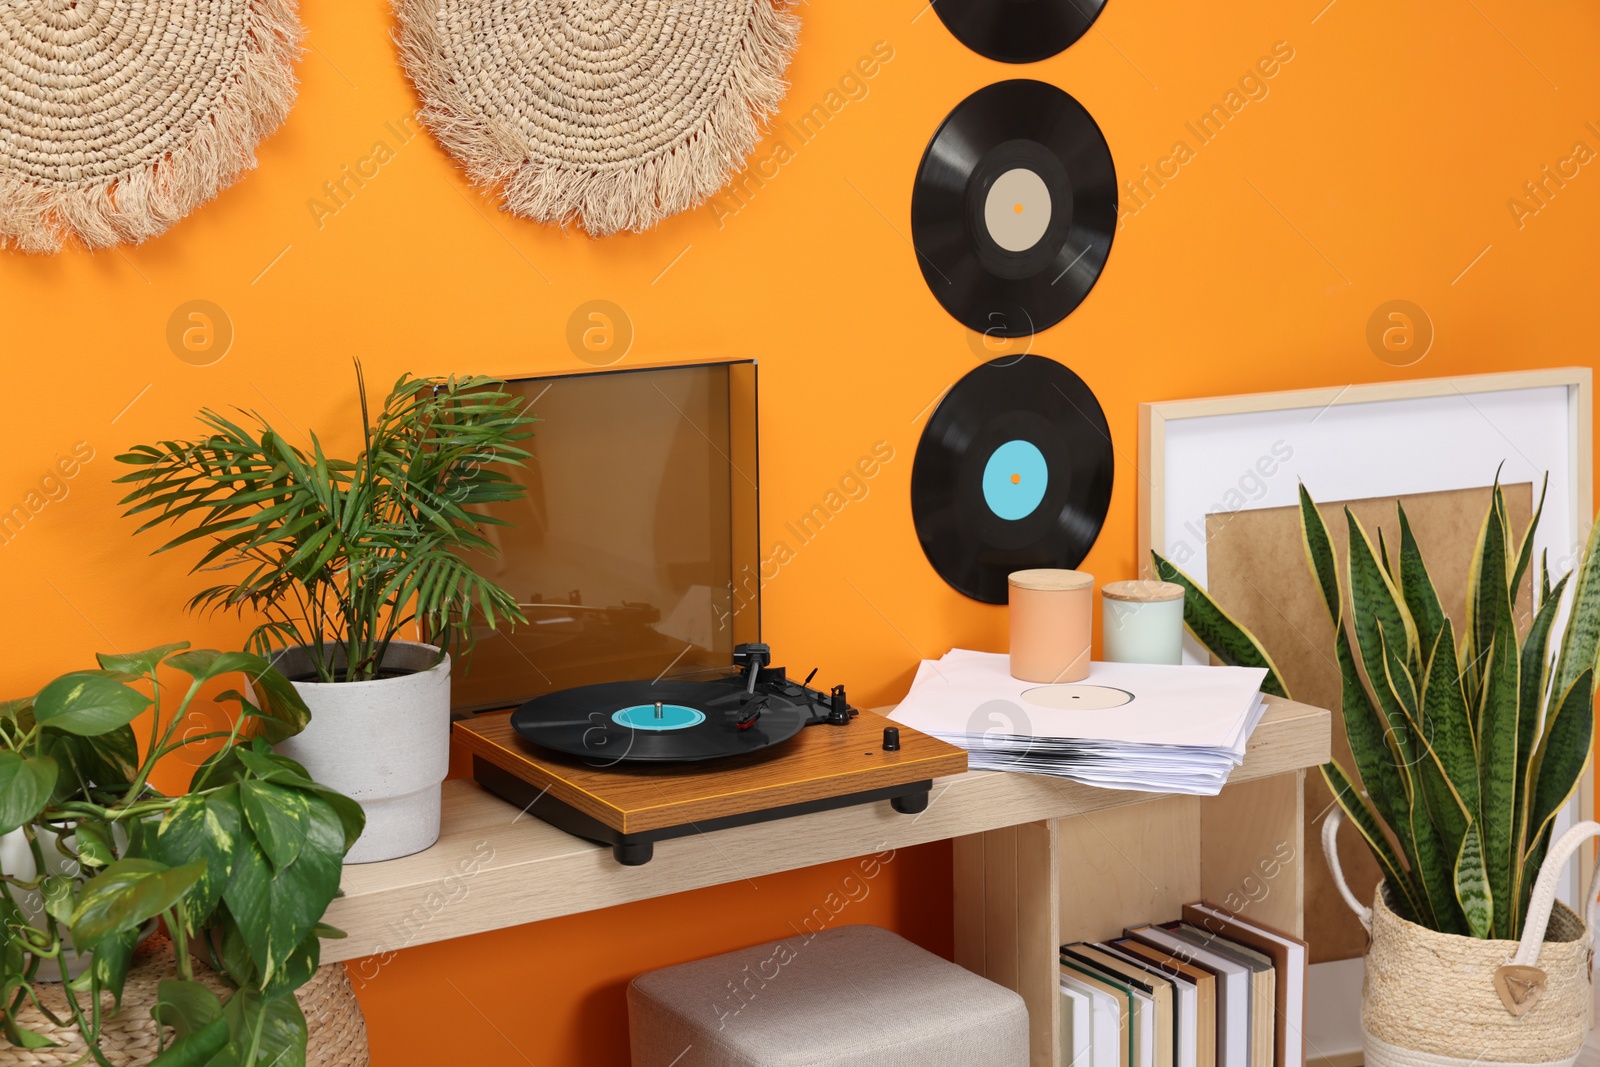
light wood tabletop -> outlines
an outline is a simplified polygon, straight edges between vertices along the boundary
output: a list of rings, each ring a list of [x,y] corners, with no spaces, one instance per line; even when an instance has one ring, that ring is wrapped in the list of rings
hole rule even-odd
[[[341,896],[331,905],[325,921],[347,932],[348,938],[323,942],[323,962],[350,959],[678,892],[1042,820],[1074,816],[1148,801],[1149,794],[1102,789],[1039,775],[977,771],[936,779],[929,808],[915,815],[896,813],[886,801],[698,834],[659,843],[653,861],[637,868],[617,865],[609,847],[575,838],[517,810],[465,778],[445,782],[442,836],[433,847],[409,857],[344,868]],[[1331,720],[1326,710],[1269,698],[1269,706],[1229,784],[1269,777],[1321,764],[1329,755]]]

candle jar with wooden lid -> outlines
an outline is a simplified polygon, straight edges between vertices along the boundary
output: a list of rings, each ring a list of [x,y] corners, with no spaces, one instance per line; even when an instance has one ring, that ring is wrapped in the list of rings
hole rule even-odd
[[[1010,631],[1010,672],[1016,679],[1046,683],[1081,682],[1089,672],[1092,614],[1093,576],[1085,572],[1061,569],[1034,569],[1010,573],[1008,580]]]
[[[1133,580],[1108,583],[1102,587],[1102,655],[1109,662],[1151,664],[1182,664],[1183,609],[1184,589],[1178,584],[1152,580]]]

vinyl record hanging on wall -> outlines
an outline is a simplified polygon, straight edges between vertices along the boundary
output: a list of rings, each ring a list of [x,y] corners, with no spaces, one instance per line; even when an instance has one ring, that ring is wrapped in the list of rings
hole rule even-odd
[[[1083,380],[1065,366],[1044,357],[1027,355],[988,362],[968,373],[951,388],[930,417],[916,450],[911,481],[913,520],[923,551],[938,574],[959,593],[987,603],[1006,603],[1008,574],[1033,568],[1075,568],[1097,539],[1109,506],[1115,466],[1108,425],[1096,397]]]
[[[930,141],[916,175],[911,204],[912,237],[922,274],[932,293],[950,314],[973,331],[999,337],[1023,337],[1058,323],[1082,302],[1101,274],[1109,253],[1117,220],[1116,174],[1107,142],[1092,117],[1073,97],[1048,83],[1019,79],[996,83],[974,92],[952,111]]]
[[[1059,53],[1083,36],[1099,16],[1106,0],[935,0],[934,10],[950,32],[970,49],[988,58],[1008,63],[1027,63],[1043,60]]]

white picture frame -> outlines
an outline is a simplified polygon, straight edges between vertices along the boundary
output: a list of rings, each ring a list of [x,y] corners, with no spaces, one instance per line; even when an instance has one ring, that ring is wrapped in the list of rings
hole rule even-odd
[[[1592,371],[1586,366],[1146,403],[1140,405],[1139,562],[1146,572],[1154,549],[1203,584],[1206,579],[1205,538],[1206,514],[1296,505],[1301,480],[1322,500],[1345,500],[1486,486],[1498,466],[1502,483],[1531,482],[1537,489],[1547,470],[1551,478],[1535,551],[1549,550],[1550,571],[1555,576],[1576,565],[1593,521]],[[1592,765],[1563,822],[1594,818],[1594,774]],[[1583,875],[1574,863],[1563,886],[1564,900],[1578,900]],[[1207,662],[1204,651],[1186,634],[1186,661]],[[1583,868],[1593,862],[1592,850],[1585,849]]]

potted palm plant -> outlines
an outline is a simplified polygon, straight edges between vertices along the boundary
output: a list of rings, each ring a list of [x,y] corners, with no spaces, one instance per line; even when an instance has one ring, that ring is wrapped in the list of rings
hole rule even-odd
[[[1471,565],[1465,619],[1446,617],[1403,508],[1397,506],[1398,550],[1392,560],[1381,531],[1375,542],[1348,508],[1349,552],[1341,568],[1323,517],[1303,485],[1299,515],[1307,560],[1335,628],[1332,654],[1342,674],[1342,716],[1360,781],[1335,761],[1321,769],[1338,804],[1324,828],[1324,845],[1336,884],[1371,934],[1362,998],[1367,1065],[1573,1064],[1589,1029],[1592,1001],[1590,932],[1583,918],[1554,900],[1556,880],[1569,857],[1600,825],[1583,823],[1552,842],[1557,816],[1574,794],[1592,755],[1597,651],[1600,647],[1600,524],[1576,571],[1552,583],[1545,560],[1538,563],[1532,623],[1520,633],[1513,610],[1518,590],[1533,572],[1533,547],[1542,501],[1519,544],[1496,483]],[[1289,695],[1266,650],[1189,576],[1157,554],[1156,572],[1186,587],[1185,620],[1192,633],[1223,662],[1268,668],[1267,691]],[[1344,884],[1333,842],[1342,819],[1357,827],[1385,876],[1370,910]],[[1551,655],[1552,633],[1570,581],[1570,610],[1558,653]]]
[[[269,747],[303,730],[308,712],[295,689],[261,657],[249,653],[196,650],[179,643],[132,654],[100,655],[100,669],[75,671],[50,681],[33,697],[0,703],[0,919],[4,924],[0,1064],[109,1062],[106,1051],[118,1052],[117,1063],[279,1065],[307,1063],[308,1025],[298,997],[316,1000],[314,1015],[341,1017],[343,1028],[310,1037],[313,1065],[366,1040],[353,992],[341,965],[318,969],[321,937],[343,936],[320,922],[339,886],[342,857],[362,829],[362,809]],[[186,761],[196,766],[186,794],[169,798],[150,788],[149,778],[158,761],[221,744],[210,756]],[[238,707],[226,729],[197,725],[201,689],[232,676],[243,676],[257,699],[231,689],[216,699]],[[143,754],[131,724],[155,705]],[[163,674],[182,698],[163,702]],[[140,943],[159,920],[167,935]]]
[[[470,650],[477,628],[525,620],[513,596],[472,569],[467,556],[494,551],[484,528],[500,521],[475,509],[518,498],[523,489],[503,471],[529,455],[518,444],[531,434],[534,420],[498,381],[481,377],[399,378],[374,416],[359,365],[357,371],[362,447],[352,460],[329,458],[314,433],[305,448],[295,444],[256,413],[236,421],[207,408],[198,417],[206,432],[200,438],[137,446],[117,459],[135,470],[117,480],[132,487],[123,502],[146,530],[167,523],[184,528],[156,551],[168,551],[196,541],[209,545],[192,570],[230,572],[232,579],[195,593],[190,608],[248,612],[258,619],[248,645],[288,675],[314,714],[308,730],[280,744],[280,751],[306,766],[313,776],[359,800],[367,811],[367,828],[346,859],[349,863],[388,859],[425,849],[438,838],[442,782],[448,767],[450,653]],[[400,637],[413,624],[425,642]]]

